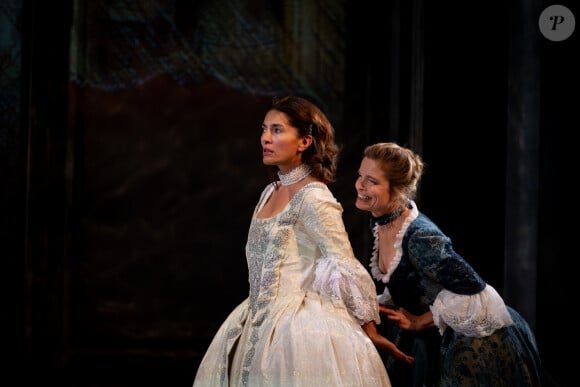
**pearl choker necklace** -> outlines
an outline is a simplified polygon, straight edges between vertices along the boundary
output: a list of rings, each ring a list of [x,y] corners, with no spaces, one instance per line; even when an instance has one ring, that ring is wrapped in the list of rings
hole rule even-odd
[[[286,174],[282,174],[278,170],[278,176],[282,185],[286,186],[297,183],[307,177],[311,173],[311,169],[309,165],[305,164],[301,164]]]

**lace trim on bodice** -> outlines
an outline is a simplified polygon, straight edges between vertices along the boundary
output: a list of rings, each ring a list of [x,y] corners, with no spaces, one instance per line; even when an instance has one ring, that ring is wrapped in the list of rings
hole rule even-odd
[[[380,270],[378,261],[379,249],[378,224],[375,224],[372,231],[374,239],[373,250],[369,265],[373,276],[375,279],[384,283],[388,283],[390,277],[397,267],[403,254],[402,247],[403,238],[409,226],[418,216],[418,210],[414,201],[409,202],[412,207],[409,215],[404,221],[398,233],[397,233],[394,245],[395,250],[395,254],[388,267],[386,273],[384,273]]]

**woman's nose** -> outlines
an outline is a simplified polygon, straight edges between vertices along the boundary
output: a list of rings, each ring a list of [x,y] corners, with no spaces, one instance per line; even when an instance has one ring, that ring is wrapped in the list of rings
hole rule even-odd
[[[264,143],[269,143],[271,139],[271,138],[268,132],[266,131],[264,131],[261,136],[261,142]]]

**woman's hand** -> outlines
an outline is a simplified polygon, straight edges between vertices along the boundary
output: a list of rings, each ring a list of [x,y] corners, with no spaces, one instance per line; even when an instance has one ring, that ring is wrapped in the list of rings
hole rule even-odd
[[[417,316],[413,315],[405,310],[404,308],[398,308],[396,309],[380,305],[379,308],[380,312],[386,315],[388,319],[393,321],[397,323],[402,329],[411,330],[417,330],[415,324],[416,319],[417,321]]]
[[[393,343],[385,337],[381,335],[377,332],[375,322],[371,321],[361,326],[378,350],[383,351],[391,355],[396,358],[405,362],[409,364],[413,364],[414,360],[412,356],[407,355],[403,352]]]
[[[402,308],[394,308],[383,305],[379,305],[379,312],[386,315],[388,319],[397,323],[402,329],[416,331],[431,327],[434,325],[432,313],[431,310],[420,316],[415,315]]]

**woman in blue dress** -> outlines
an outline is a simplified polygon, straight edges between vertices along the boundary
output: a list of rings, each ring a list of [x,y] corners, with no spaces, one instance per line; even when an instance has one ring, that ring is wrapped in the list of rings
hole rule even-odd
[[[483,280],[467,261],[454,251],[451,240],[429,218],[419,211],[414,199],[424,166],[421,157],[409,149],[394,143],[377,143],[367,147],[364,151],[355,186],[357,192],[356,207],[371,214],[371,225],[374,241],[370,271],[378,286],[381,312],[388,317],[389,322],[378,326],[379,332],[392,339],[398,348],[414,357],[414,365],[403,363],[391,356],[385,358],[390,377],[394,386],[541,386],[541,363],[534,335],[530,327],[520,314],[506,304],[494,288]]]

